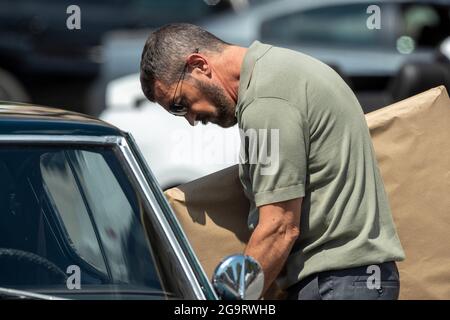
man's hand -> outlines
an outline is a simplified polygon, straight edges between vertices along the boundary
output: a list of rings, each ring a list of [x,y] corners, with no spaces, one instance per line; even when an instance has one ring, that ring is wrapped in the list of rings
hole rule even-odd
[[[253,233],[245,250],[245,254],[253,257],[260,263],[264,272],[265,281],[263,293],[266,291],[279,274],[286,261],[292,247],[300,233],[300,214],[303,197],[292,200],[270,204],[259,207],[259,222]]]

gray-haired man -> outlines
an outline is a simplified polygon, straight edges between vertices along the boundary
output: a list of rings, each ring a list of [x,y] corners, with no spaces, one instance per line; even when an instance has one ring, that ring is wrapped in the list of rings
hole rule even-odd
[[[264,174],[265,165],[260,161],[248,161],[252,148],[251,143],[244,143],[244,160],[240,165],[240,177],[244,190],[252,205],[249,215],[249,226],[253,231],[245,252],[260,262],[265,273],[265,291],[276,278],[285,279],[281,284],[294,299],[397,299],[399,291],[399,276],[394,262],[405,258],[397,235],[376,161],[369,133],[361,107],[351,90],[331,68],[309,56],[289,50],[255,42],[248,48],[238,47],[224,42],[199,27],[187,24],[173,24],[162,27],[150,35],[143,50],[141,65],[141,82],[144,93],[149,100],[157,102],[173,115],[184,116],[192,125],[196,121],[211,122],[223,127],[229,127],[238,123],[241,130],[264,130],[263,140],[270,141],[273,129],[277,132],[278,168],[270,174]]]

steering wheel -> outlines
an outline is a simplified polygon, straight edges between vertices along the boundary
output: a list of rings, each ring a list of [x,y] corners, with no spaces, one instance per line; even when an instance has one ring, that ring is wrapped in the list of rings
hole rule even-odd
[[[52,262],[45,258],[36,254],[29,252],[15,249],[5,248],[0,248],[0,260],[15,260],[20,263],[27,264],[32,264],[37,266],[54,275],[58,282],[65,283],[68,277],[61,269]]]

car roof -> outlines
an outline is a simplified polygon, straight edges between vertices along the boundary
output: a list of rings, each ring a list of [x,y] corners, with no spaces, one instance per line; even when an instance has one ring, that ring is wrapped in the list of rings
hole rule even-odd
[[[23,103],[0,101],[0,134],[4,135],[8,134],[27,135],[63,135],[112,136],[125,136],[125,133],[116,127],[94,117],[66,110]]]

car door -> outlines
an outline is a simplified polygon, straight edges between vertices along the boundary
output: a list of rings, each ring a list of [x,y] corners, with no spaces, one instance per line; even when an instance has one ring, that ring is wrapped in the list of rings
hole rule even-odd
[[[22,290],[78,299],[192,299],[197,297],[193,291],[193,284],[180,264],[180,253],[176,253],[170,242],[178,241],[168,235],[163,226],[157,223],[158,207],[150,205],[140,186],[135,183],[138,179],[130,169],[119,145],[90,145],[63,143],[46,145],[23,143],[16,145],[1,141],[0,146],[0,170],[3,178],[0,184],[0,287]]]

